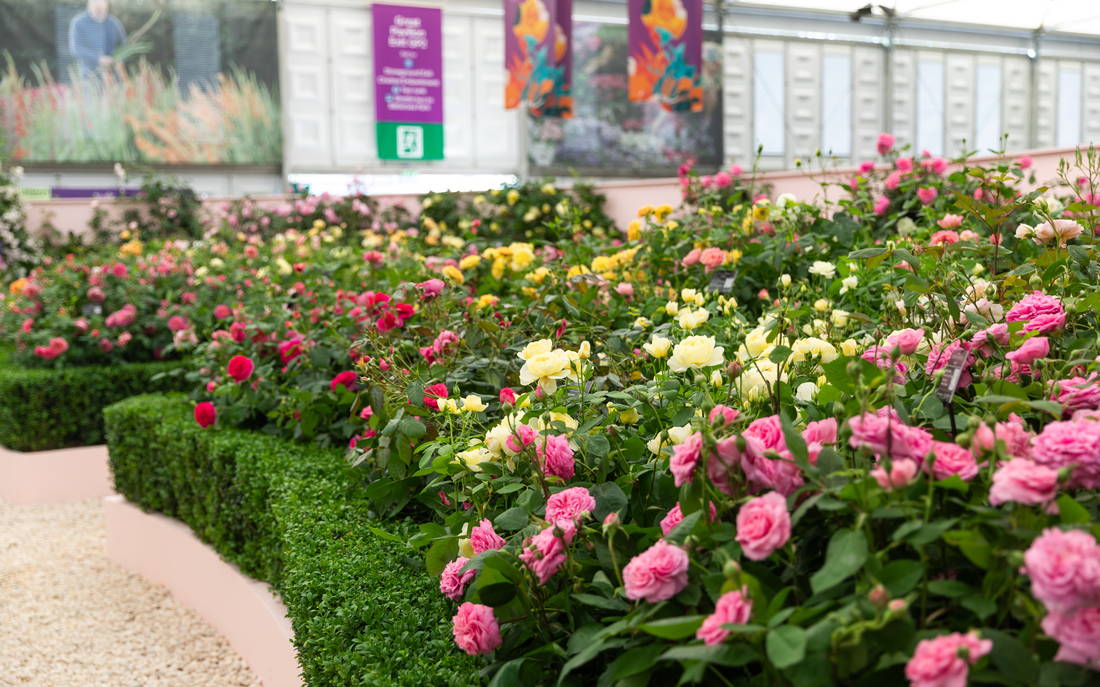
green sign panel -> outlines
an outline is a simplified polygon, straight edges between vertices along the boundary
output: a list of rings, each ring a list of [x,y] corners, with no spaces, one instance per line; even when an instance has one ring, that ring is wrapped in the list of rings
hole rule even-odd
[[[389,122],[376,122],[376,136],[379,158],[393,160],[444,160],[444,133],[442,124],[416,124]]]

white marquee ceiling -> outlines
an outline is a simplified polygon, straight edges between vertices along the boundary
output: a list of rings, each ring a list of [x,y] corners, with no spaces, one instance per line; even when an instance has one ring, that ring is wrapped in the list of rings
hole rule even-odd
[[[1100,35],[1100,0],[878,0],[875,4],[893,8],[900,20],[911,19],[941,21],[1030,30],[1042,27],[1045,31]],[[754,0],[750,2],[735,1],[730,5],[763,6],[853,12],[866,5],[873,0]]]

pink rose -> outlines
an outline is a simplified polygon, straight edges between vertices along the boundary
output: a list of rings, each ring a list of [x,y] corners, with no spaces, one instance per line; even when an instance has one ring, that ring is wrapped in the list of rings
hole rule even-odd
[[[214,307],[214,315],[216,319],[225,319],[231,316],[232,313],[229,307],[223,304],[220,304]]]
[[[876,147],[879,154],[884,155],[888,154],[894,147],[896,139],[893,135],[884,132],[879,135],[877,140]]]
[[[682,443],[674,447],[672,456],[668,467],[674,478],[674,484],[678,487],[691,481],[696,466],[700,458],[702,443],[702,433],[696,432]]]
[[[662,539],[645,551],[634,557],[622,570],[626,597],[632,600],[642,599],[654,603],[670,599],[684,589],[688,582],[688,573],[689,561],[687,553],[680,547],[673,545]]]
[[[592,513],[596,507],[596,501],[585,487],[574,487],[552,494],[547,500],[545,514],[545,518],[549,523],[559,524],[564,521],[577,523],[585,512]]]
[[[621,282],[616,285],[615,289],[618,294],[628,298],[634,297],[634,286],[628,282]]]
[[[732,497],[735,493],[734,482],[743,474],[741,470],[742,462],[748,454],[762,457],[764,450],[763,446],[758,438],[750,436],[742,437],[727,437],[717,441],[715,453],[709,456],[706,468],[708,477],[720,491]],[[739,441],[744,442],[745,448],[743,452],[739,447]]]
[[[1023,365],[1029,365],[1039,359],[1046,357],[1049,353],[1050,347],[1047,337],[1038,336],[1029,338],[1014,351],[1006,354],[1006,358],[1011,361]]]
[[[184,317],[178,315],[174,315],[168,319],[167,325],[169,330],[173,332],[179,332],[190,328],[190,325]]]
[[[253,373],[255,367],[253,362],[249,357],[241,355],[236,355],[231,358],[227,365],[227,373],[235,382],[240,383],[250,378]]]
[[[886,338],[886,346],[889,350],[895,347],[899,348],[902,354],[909,355],[915,353],[924,335],[924,329],[903,329],[894,332]]]
[[[706,645],[712,645],[722,643],[731,632],[722,627],[729,624],[741,625],[747,624],[751,618],[752,602],[747,586],[740,589],[728,592],[722,595],[717,601],[714,613],[707,617],[696,633],[697,638],[703,640]]]
[[[498,399],[501,404],[515,404],[517,399],[514,390],[509,387],[504,387],[499,392]]]
[[[1010,335],[1007,325],[1002,323],[998,323],[978,332],[972,337],[971,344],[971,350],[981,350],[984,354],[988,355],[993,352],[993,348],[988,343],[989,339],[1001,346],[1007,346],[1010,340]]]
[[[343,371],[334,376],[330,381],[330,390],[335,391],[337,387],[342,386],[350,391],[354,391],[355,385],[358,379],[358,374],[353,371]]]
[[[1024,556],[1024,571],[1031,579],[1032,593],[1052,613],[1070,613],[1080,608],[1100,605],[1100,548],[1091,534],[1083,531],[1064,531],[1050,527],[1034,540]]]
[[[659,524],[664,535],[668,535],[683,519],[683,515],[680,504],[678,501],[662,519]],[[716,508],[713,502],[709,502],[709,508],[710,514],[708,519],[712,522],[716,519],[717,515]]]
[[[1070,411],[1086,409],[1088,410],[1100,408],[1100,380],[1094,371],[1087,377],[1075,377],[1053,382],[1053,399],[1064,406],[1065,411]]]
[[[960,239],[960,235],[953,230],[940,230],[932,234],[929,240],[929,246],[950,245],[957,243]]]
[[[1030,455],[1033,436],[1024,425],[1023,420],[1013,412],[1007,421],[997,423],[994,430],[983,423],[976,429],[973,437],[971,447],[976,456],[985,451],[993,451],[998,441],[1003,442],[1007,455],[1016,458],[1026,458]]]
[[[873,209],[874,213],[878,215],[884,215],[886,212],[890,204],[890,199],[884,195],[880,195],[875,201]]]
[[[776,550],[785,545],[791,535],[791,524],[786,499],[778,492],[771,492],[763,496],[753,498],[740,509],[736,521],[736,538],[748,558],[752,560],[764,560]]]
[[[555,476],[567,480],[572,478],[575,472],[574,450],[570,447],[568,438],[564,435],[553,435],[545,437],[545,441],[536,441],[536,449],[541,466],[546,476]]]
[[[553,524],[545,528],[526,542],[519,557],[530,570],[534,573],[540,584],[545,584],[558,570],[567,558],[565,550],[567,544],[571,542],[576,532],[575,525],[569,520],[561,520],[559,524]]]
[[[764,449],[778,452],[786,450],[785,442],[783,437],[781,425],[778,415],[772,415],[757,419],[748,425],[744,431],[743,435],[757,437],[762,443]]]
[[[714,247],[708,247],[699,255],[699,262],[705,266],[707,273],[719,267],[725,263],[727,257],[725,251],[720,248]]]
[[[950,442],[933,441],[934,458],[930,468],[931,473],[936,480],[943,480],[955,474],[965,481],[969,481],[977,475],[979,467],[972,453],[968,450]]]
[[[436,277],[417,284],[416,285],[421,294],[423,300],[429,300],[433,299],[443,292],[446,286],[444,282]]]
[[[942,229],[955,229],[962,225],[963,218],[961,215],[953,214],[944,214],[942,218],[937,221],[937,225]]]
[[[476,555],[491,550],[497,550],[502,548],[506,545],[506,541],[496,533],[491,521],[487,519],[482,519],[478,525],[471,529],[470,534],[470,539],[471,547]]]
[[[911,687],[965,687],[967,682],[969,667],[992,650],[993,641],[980,639],[976,634],[954,633],[920,641],[917,646],[913,656],[907,664],[905,672]]]
[[[776,459],[766,457],[759,441],[752,443],[756,437],[745,435],[747,449],[741,457],[741,467],[752,491],[757,492],[772,489],[785,496],[792,494],[804,483],[801,469],[784,446],[779,450],[780,458]]]
[[[714,186],[717,188],[724,188],[729,186],[732,180],[730,175],[723,171],[718,171],[713,177]]]
[[[933,344],[927,358],[924,370],[926,375],[930,376],[946,367],[953,353],[957,350],[965,347],[962,341],[956,340],[946,344]],[[969,386],[973,380],[968,368],[975,360],[974,354],[970,353],[965,358],[959,381],[959,389]]]
[[[713,425],[725,426],[733,423],[739,415],[739,411],[723,404],[718,404],[712,408],[708,415],[708,422]]]
[[[1079,420],[1049,422],[1034,440],[1032,445],[1031,458],[1037,463],[1056,470],[1065,467],[1074,467],[1069,485],[1092,489],[1100,487],[1100,422],[1084,419]]]
[[[1006,322],[1025,321],[1024,331],[1037,331],[1041,333],[1046,333],[1062,327],[1065,322],[1065,313],[1061,301],[1057,298],[1038,291],[1034,291],[1023,298],[1013,306],[1005,316]]]
[[[690,252],[681,259],[681,266],[688,267],[698,263],[702,252],[700,248],[693,248]]]
[[[488,653],[499,647],[502,642],[498,623],[493,614],[492,608],[488,606],[466,602],[461,605],[453,619],[453,634],[456,644],[470,655],[476,655]]]
[[[456,601],[463,597],[466,585],[476,576],[476,571],[471,570],[461,573],[462,569],[467,563],[469,559],[465,557],[459,557],[446,565],[440,576],[439,587],[442,594],[452,600]]]
[[[993,476],[989,496],[990,503],[995,506],[1007,502],[1012,502],[1030,505],[1045,503],[1052,501],[1056,495],[1058,480],[1058,472],[1023,458],[1015,458],[1000,465]]]
[[[1042,622],[1041,626],[1046,633],[1060,643],[1060,649],[1053,659],[1086,666],[1094,670],[1100,670],[1100,607],[1093,606],[1080,609],[1068,614],[1050,613]]]
[[[895,162],[896,169],[906,173],[912,171],[913,167],[913,159],[910,157],[899,157]]]
[[[889,174],[884,182],[885,188],[889,190],[895,190],[901,182],[903,175],[903,171],[894,171]]]
[[[899,460],[891,462],[889,471],[885,467],[885,463],[881,463],[871,470],[870,474],[884,490],[890,491],[907,486],[913,481],[919,470],[917,462],[910,460]]]
[[[917,196],[923,205],[928,205],[935,201],[938,196],[938,190],[934,187],[920,187],[917,191]]]
[[[932,439],[930,434],[924,430],[906,425],[900,419],[891,407],[883,407],[873,413],[866,413],[848,420],[852,431],[849,443],[852,448],[867,447],[880,460],[887,455],[887,446],[889,445],[891,459],[895,461],[902,460],[910,460],[922,466],[925,457],[932,448]]]

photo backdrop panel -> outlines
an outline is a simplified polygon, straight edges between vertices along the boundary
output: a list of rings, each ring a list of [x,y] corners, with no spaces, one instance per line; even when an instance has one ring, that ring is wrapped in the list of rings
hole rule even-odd
[[[279,165],[282,153],[281,115],[279,102],[276,3],[259,0],[0,0],[0,146],[0,157],[27,163],[82,163],[127,162],[218,165]]]

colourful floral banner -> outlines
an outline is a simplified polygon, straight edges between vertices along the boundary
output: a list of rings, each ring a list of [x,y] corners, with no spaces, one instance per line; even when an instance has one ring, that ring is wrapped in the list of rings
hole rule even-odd
[[[656,100],[667,110],[676,112],[691,111],[702,111],[702,0],[628,0],[629,34],[629,99],[633,102]]]
[[[572,75],[572,0],[505,0],[505,64],[506,68],[505,107],[510,110],[524,105],[533,117],[572,117],[571,79]]]

